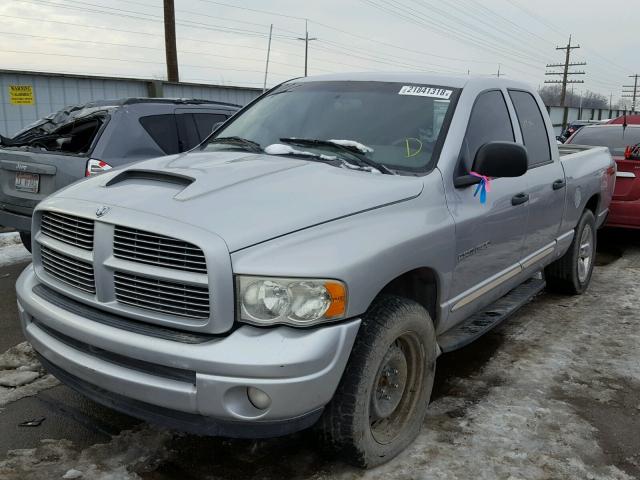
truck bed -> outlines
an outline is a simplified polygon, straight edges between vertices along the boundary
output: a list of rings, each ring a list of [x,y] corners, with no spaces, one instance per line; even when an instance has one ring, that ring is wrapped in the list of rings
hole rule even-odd
[[[565,144],[561,144],[563,145],[558,145],[558,149],[561,157],[563,157],[585,151],[595,149],[602,149],[607,147],[593,146],[589,145]]]

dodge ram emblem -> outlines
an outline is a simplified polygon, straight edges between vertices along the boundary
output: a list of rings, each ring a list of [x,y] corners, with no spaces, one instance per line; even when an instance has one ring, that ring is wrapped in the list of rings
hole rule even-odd
[[[111,210],[110,207],[106,206],[99,206],[96,211],[96,215],[97,217],[101,217],[105,215]]]

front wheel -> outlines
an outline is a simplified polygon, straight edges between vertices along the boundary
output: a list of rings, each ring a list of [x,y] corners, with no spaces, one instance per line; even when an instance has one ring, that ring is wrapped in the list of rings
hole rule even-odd
[[[393,296],[385,296],[375,302],[364,318],[347,366],[335,396],[327,407],[319,424],[319,430],[326,446],[339,453],[344,460],[363,468],[373,467],[390,460],[410,444],[418,434],[424,420],[434,381],[436,355],[436,342],[433,324],[427,311],[416,302]]]
[[[585,210],[578,223],[572,243],[565,255],[548,266],[545,270],[545,277],[548,290],[555,292],[575,295],[584,293],[588,286],[592,275],[595,259],[597,238],[596,233],[595,217],[590,210]]]
[[[23,245],[31,254],[32,251],[32,237],[30,232],[19,232],[20,238]]]

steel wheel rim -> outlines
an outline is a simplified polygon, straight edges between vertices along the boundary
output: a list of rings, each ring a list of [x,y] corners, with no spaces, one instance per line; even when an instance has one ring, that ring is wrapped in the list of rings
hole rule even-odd
[[[374,381],[369,404],[369,423],[371,433],[375,441],[381,444],[389,444],[402,432],[410,421],[417,403],[420,399],[425,379],[425,358],[424,347],[418,335],[414,332],[406,332],[398,337],[389,347],[384,356]],[[383,398],[385,394],[390,398]]]
[[[582,284],[586,281],[592,265],[593,255],[593,233],[590,225],[585,225],[580,239],[578,257],[578,279]]]

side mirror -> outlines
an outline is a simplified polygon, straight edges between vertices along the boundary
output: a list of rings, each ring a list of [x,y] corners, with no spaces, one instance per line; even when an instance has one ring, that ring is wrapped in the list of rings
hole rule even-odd
[[[472,171],[479,174],[489,177],[497,178],[502,177],[516,177],[524,175],[528,169],[528,156],[526,148],[522,145],[511,142],[494,141],[482,145],[478,150],[473,164]],[[457,188],[462,188],[477,184],[481,181],[478,177],[471,175],[464,175],[454,179],[454,186]]]
[[[526,148],[519,144],[512,142],[500,142],[497,141],[484,144],[478,150],[473,165],[473,171],[482,175],[495,178],[506,177],[518,177],[523,175],[527,172],[528,166],[528,156]]]

